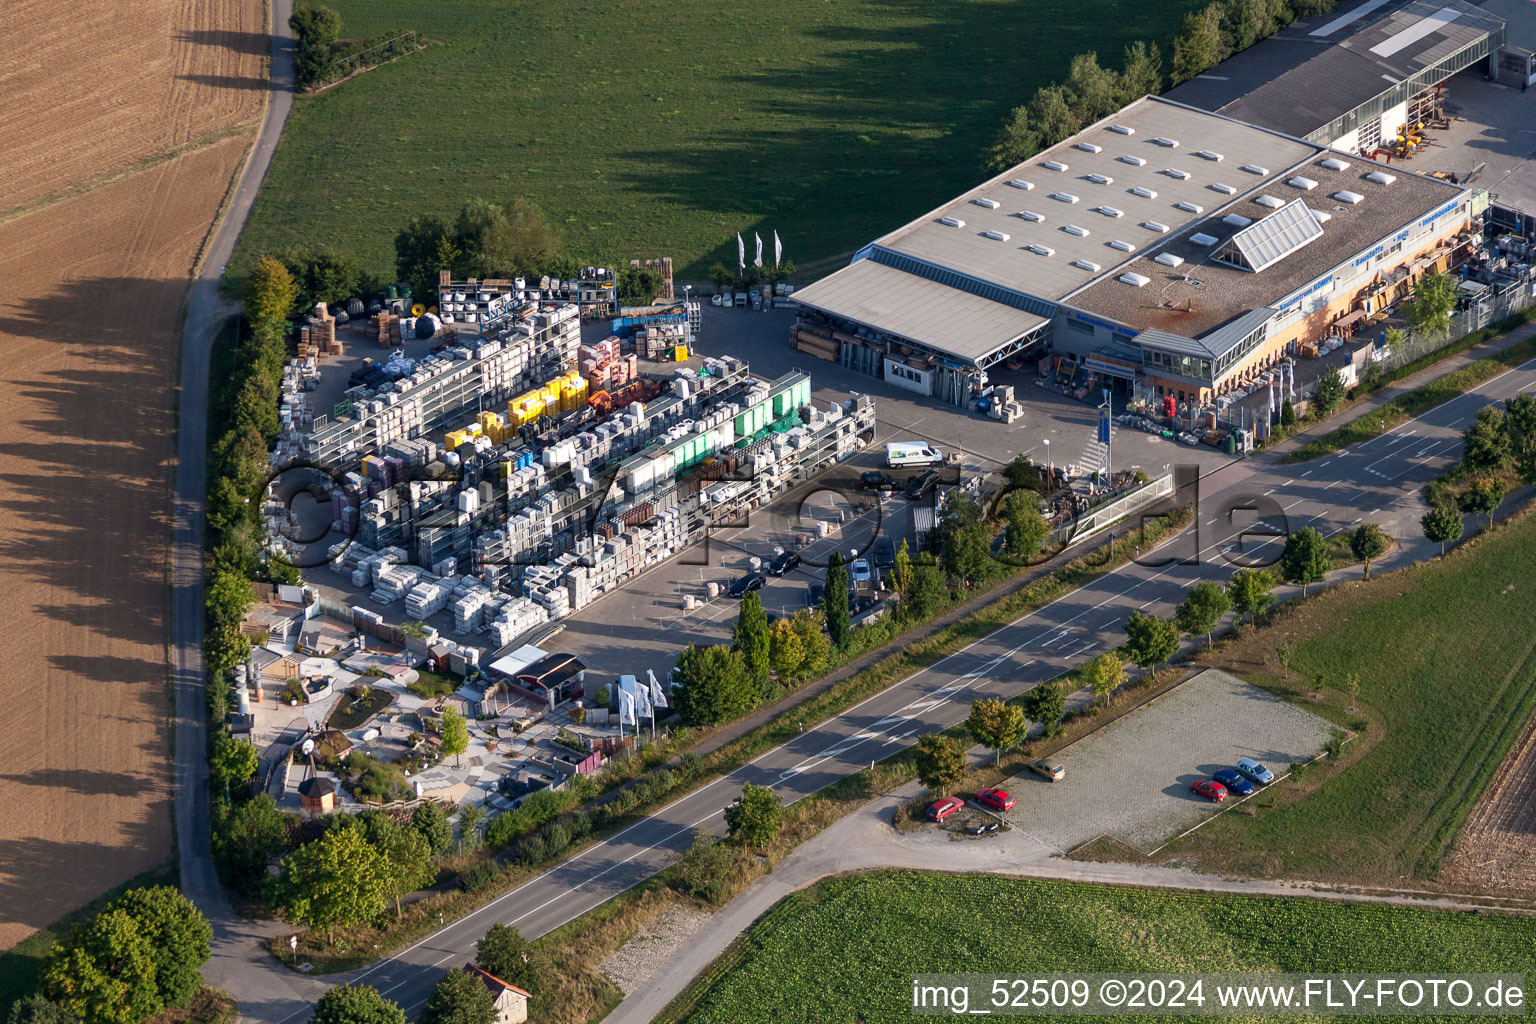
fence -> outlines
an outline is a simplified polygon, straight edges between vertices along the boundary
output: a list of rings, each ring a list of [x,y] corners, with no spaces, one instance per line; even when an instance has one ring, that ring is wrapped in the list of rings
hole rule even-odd
[[[421,45],[416,31],[406,31],[337,59],[326,82],[338,80],[366,67],[379,64],[419,49]]]
[[[1392,348],[1388,356],[1375,362],[1383,371],[1393,370],[1447,346],[1471,333],[1523,311],[1536,303],[1531,278],[1522,278],[1489,288],[1474,304],[1450,317],[1448,328],[1444,333],[1423,333],[1408,331],[1404,340]]]
[[[325,616],[384,642],[404,646],[409,646],[407,637],[396,627],[386,623],[357,615],[351,606],[320,597],[309,607],[307,617]]]
[[[1051,531],[1047,538],[1046,547],[1053,547],[1059,544],[1084,540],[1174,492],[1173,476],[1165,474],[1141,486],[1075,517],[1072,521]]]

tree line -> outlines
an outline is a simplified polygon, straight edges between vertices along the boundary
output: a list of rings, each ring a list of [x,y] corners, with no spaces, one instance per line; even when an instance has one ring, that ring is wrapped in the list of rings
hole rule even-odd
[[[770,622],[755,591],[744,596],[729,645],[688,646],[680,652],[674,671],[677,710],[686,725],[705,726],[735,720],[864,651],[874,649],[970,595],[975,587],[1006,577],[1037,558],[1051,529],[1039,510],[1038,471],[1025,460],[1016,460],[1009,477],[1017,480],[988,513],[971,495],[959,490],[948,492],[925,550],[914,555],[904,539],[885,578],[893,599],[883,619],[855,630],[852,621],[849,569],[839,551],[830,554],[820,604]]]
[[[1164,81],[1162,54],[1156,44],[1138,40],[1125,48],[1119,71],[1100,66],[1096,51],[1075,56],[1064,81],[1040,87],[1028,101],[1010,112],[989,154],[988,164],[995,170],[1003,170],[1066,138],[1118,110],[1139,97],[1160,92]],[[1174,39],[1169,81],[1176,85],[1201,74],[1228,57],[1301,18],[1331,11],[1336,0],[1221,0],[1186,15],[1180,32]]]
[[[1536,484],[1536,398],[1521,392],[1499,406],[1493,404],[1480,410],[1463,433],[1463,458],[1439,479],[1430,484],[1425,493],[1432,508],[1420,519],[1426,538],[1440,545],[1443,554],[1446,544],[1460,540],[1465,530],[1463,514],[1483,516],[1491,530],[1496,513],[1514,486]]]

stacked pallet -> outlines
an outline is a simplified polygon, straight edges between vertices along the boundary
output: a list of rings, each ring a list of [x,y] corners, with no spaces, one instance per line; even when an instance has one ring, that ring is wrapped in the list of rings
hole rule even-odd
[[[390,349],[400,347],[402,343],[402,332],[401,319],[398,314],[390,312],[382,312],[373,319],[374,336],[379,349]]]
[[[791,347],[797,351],[829,361],[836,362],[839,358],[839,343],[829,332],[806,325],[796,325],[791,331]]]

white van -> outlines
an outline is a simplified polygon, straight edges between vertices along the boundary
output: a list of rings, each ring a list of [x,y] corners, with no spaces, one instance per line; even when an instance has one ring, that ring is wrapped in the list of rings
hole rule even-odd
[[[944,456],[940,449],[921,442],[894,442],[887,444],[886,467],[891,468],[913,466],[935,466],[944,464]]]

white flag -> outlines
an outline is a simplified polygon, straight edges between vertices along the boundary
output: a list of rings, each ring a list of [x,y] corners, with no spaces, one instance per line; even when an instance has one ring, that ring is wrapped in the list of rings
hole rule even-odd
[[[760,234],[755,233],[755,251],[754,266],[761,267],[763,262],[763,245]]]
[[[647,669],[651,701],[654,707],[660,709],[668,708],[669,706],[666,696],[653,671]]]
[[[774,258],[775,265],[782,264],[782,245],[776,230],[773,232],[775,257]]]
[[[740,233],[738,231],[738,256],[739,268],[744,272],[745,264],[745,253],[744,242]]]
[[[620,718],[621,724],[634,726],[636,723],[634,695],[626,691],[620,691]]]
[[[637,684],[635,691],[636,713],[638,717],[654,717],[654,713],[650,705],[648,692],[645,686]]]

